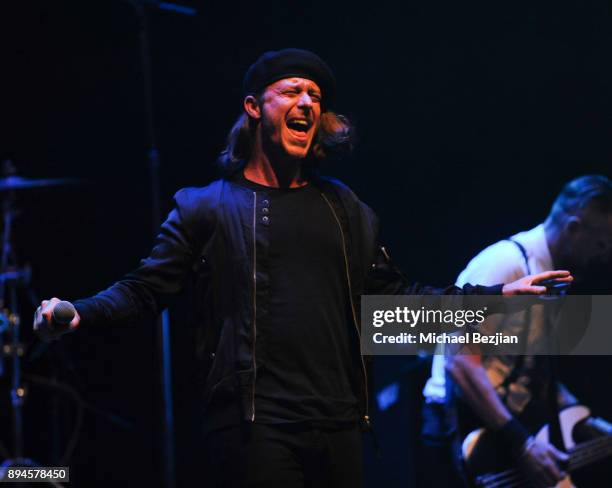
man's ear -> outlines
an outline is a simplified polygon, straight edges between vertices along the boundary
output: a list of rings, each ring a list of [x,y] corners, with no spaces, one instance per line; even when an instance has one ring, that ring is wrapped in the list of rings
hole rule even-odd
[[[566,220],[565,225],[565,230],[568,235],[573,235],[577,233],[580,229],[582,225],[582,222],[580,218],[576,216],[571,216]]]
[[[253,119],[258,120],[261,118],[261,107],[257,99],[254,96],[250,95],[244,98],[243,105],[244,109],[248,116]]]

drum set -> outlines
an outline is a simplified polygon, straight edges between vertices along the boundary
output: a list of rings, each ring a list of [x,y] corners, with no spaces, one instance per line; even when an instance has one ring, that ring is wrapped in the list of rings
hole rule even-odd
[[[28,393],[23,381],[22,362],[28,351],[26,346],[22,341],[18,297],[24,292],[33,302],[38,300],[31,286],[32,271],[28,266],[20,267],[14,241],[14,224],[19,211],[20,197],[38,189],[81,184],[80,180],[65,178],[43,179],[32,179],[19,176],[12,161],[4,161],[0,166],[0,200],[2,219],[0,250],[0,378],[10,375],[10,396],[12,411],[12,430],[13,444],[10,450],[0,444],[1,449],[0,456],[7,457],[0,465],[0,469],[11,467],[35,467],[40,465],[24,455],[24,427],[23,408]],[[31,303],[35,308],[38,304]]]

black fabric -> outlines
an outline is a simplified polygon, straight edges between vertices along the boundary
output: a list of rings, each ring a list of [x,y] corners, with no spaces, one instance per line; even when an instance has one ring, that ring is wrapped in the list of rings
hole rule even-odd
[[[217,428],[242,421],[251,422],[253,417],[253,397],[257,358],[254,354],[254,328],[265,320],[268,306],[265,295],[254,289],[253,277],[264,283],[270,277],[265,260],[269,227],[263,224],[263,204],[266,193],[245,188],[227,179],[220,179],[202,188],[186,188],[175,194],[175,206],[162,226],[150,255],[133,271],[107,289],[92,297],[76,301],[75,307],[82,319],[81,327],[117,325],[126,325],[153,319],[183,287],[188,280],[194,281],[194,314],[199,333],[195,346],[201,366],[203,409],[207,428]],[[360,327],[359,307],[361,294],[500,294],[503,286],[488,287],[467,285],[461,287],[434,288],[410,283],[393,264],[388,254],[377,242],[378,230],[377,216],[345,185],[335,179],[318,177],[316,184],[336,213],[346,239],[345,248],[349,265],[348,279],[355,326]],[[364,423],[368,414],[368,381],[362,367],[355,381],[359,383],[359,411]],[[215,405],[216,418],[211,418],[208,412],[210,405]],[[355,345],[354,354],[360,354]],[[363,357],[367,367],[368,357]]]
[[[363,484],[362,434],[356,426],[343,429],[327,430],[292,424],[271,425],[254,423],[235,426],[212,432],[205,437],[203,463],[203,482],[200,486],[211,488],[360,488]]]
[[[530,434],[520,422],[516,418],[512,418],[504,424],[497,432],[500,438],[503,439],[505,445],[510,450],[510,454],[516,458],[520,457],[522,455],[522,451],[528,438],[529,438]]]
[[[333,108],[335,100],[335,79],[333,73],[327,64],[317,55],[309,51],[289,48],[277,51],[269,51],[260,56],[257,61],[250,66],[243,80],[243,90],[245,96],[255,94],[267,86],[281,79],[295,77],[310,79],[318,84],[322,92],[322,103],[325,108]]]
[[[240,177],[238,183],[254,190],[266,190],[267,194],[262,211],[268,217],[269,245],[265,258],[269,272],[269,302],[268,320],[260,323],[257,329],[257,338],[259,363],[255,388],[255,423],[308,422],[315,425],[333,425],[345,423],[355,423],[358,419],[356,386],[353,380],[358,377],[359,357],[353,352],[358,348],[355,328],[349,318],[349,309],[345,267],[340,229],[329,207],[318,190],[311,185],[298,188],[278,189],[263,187]]]

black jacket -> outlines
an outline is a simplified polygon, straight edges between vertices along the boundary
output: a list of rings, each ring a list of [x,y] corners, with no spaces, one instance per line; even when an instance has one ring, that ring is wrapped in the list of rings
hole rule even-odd
[[[154,318],[167,304],[170,297],[178,293],[190,279],[194,282],[197,321],[201,334],[196,346],[203,370],[207,372],[202,389],[204,408],[215,405],[210,410],[215,425],[255,420],[255,379],[265,351],[257,341],[257,325],[268,318],[268,275],[266,267],[269,201],[265,191],[254,191],[222,178],[203,188],[185,188],[175,194],[175,206],[162,226],[150,256],[142,260],[139,267],[106,290],[94,296],[74,303],[84,324],[129,323]],[[393,265],[385,248],[377,244],[378,224],[374,212],[357,198],[351,190],[337,180],[317,177],[312,180],[329,207],[340,227],[343,244],[348,288],[356,334],[360,333],[360,296],[364,294],[500,294],[501,287],[464,286],[441,289],[409,284]],[[361,413],[365,424],[369,424],[368,401],[367,357],[362,357],[361,386]]]

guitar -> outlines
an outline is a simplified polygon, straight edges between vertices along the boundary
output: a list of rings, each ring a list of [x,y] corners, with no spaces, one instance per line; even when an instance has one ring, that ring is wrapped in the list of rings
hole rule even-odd
[[[532,486],[528,480],[517,467],[509,462],[503,450],[492,433],[483,428],[471,432],[464,440],[462,446],[462,454],[466,469],[476,488],[515,488]],[[612,454],[612,435],[606,435],[584,442],[577,444],[573,441],[572,432],[575,425],[590,416],[590,410],[583,406],[573,406],[560,411],[559,418],[561,431],[566,450],[570,457],[568,465],[564,469],[569,473],[602,459]],[[549,426],[545,424],[536,435],[536,439],[549,442]],[[559,482],[555,488],[575,488],[569,475]]]

